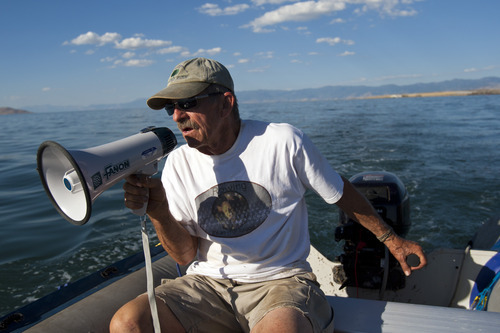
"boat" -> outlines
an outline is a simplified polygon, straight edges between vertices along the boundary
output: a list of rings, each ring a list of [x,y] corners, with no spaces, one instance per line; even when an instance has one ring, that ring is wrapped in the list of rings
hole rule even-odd
[[[423,269],[415,271],[408,277],[404,276],[398,264],[382,244],[374,241],[374,236],[364,231],[340,212],[339,223],[335,235],[336,240],[344,242],[344,252],[334,260],[330,260],[311,245],[308,260],[335,313],[335,332],[498,332],[500,327],[500,284],[496,283],[500,276],[500,215],[494,216],[480,227],[464,249],[439,248],[427,254],[428,264]],[[146,276],[143,253],[138,253],[106,267],[14,311],[0,319],[0,332],[107,332],[109,323],[114,313],[129,300],[146,291]],[[402,183],[394,174],[386,172],[366,172],[353,176],[350,180],[371,202],[376,209],[398,234],[405,235],[410,228],[408,195]],[[174,278],[185,273],[187,266],[180,266],[159,246],[151,246],[151,253],[154,285],[159,285],[163,279]]]

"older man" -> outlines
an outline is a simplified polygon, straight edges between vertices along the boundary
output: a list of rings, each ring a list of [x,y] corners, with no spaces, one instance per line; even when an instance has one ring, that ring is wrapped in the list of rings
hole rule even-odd
[[[368,201],[344,178],[337,174],[304,133],[290,125],[269,123],[240,119],[232,78],[227,69],[215,60],[197,58],[183,62],[175,67],[169,78],[167,87],[150,98],[147,103],[153,109],[165,109],[178,125],[187,144],[172,152],[166,162],[161,180],[132,176],[124,186],[126,206],[134,210],[148,202],[147,212],[166,251],[179,263],[185,265],[193,261],[185,275],[156,288],[160,324],[163,332],[332,332],[334,314],[306,260],[310,247],[306,206],[304,196],[307,189],[312,189],[328,203],[335,204],[377,236],[398,260],[406,275],[426,264],[425,256],[419,244],[398,237],[376,213]],[[142,295],[125,305],[115,314],[110,326],[111,331],[153,331],[147,295]],[[420,257],[420,266],[410,268],[405,259],[410,253]]]

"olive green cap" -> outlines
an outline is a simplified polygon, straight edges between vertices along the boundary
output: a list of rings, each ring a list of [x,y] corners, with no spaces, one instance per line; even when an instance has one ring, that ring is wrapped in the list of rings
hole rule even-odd
[[[172,72],[168,80],[167,86],[147,100],[147,104],[151,109],[158,110],[163,109],[169,100],[184,99],[198,95],[212,84],[217,84],[225,87],[234,93],[234,84],[230,74],[226,67],[214,60],[203,58],[194,58],[183,62],[177,65]]]

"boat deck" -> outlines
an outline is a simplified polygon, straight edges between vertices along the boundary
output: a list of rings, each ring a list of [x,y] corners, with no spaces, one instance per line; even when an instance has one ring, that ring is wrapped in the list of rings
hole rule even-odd
[[[457,308],[404,303],[334,296],[330,295],[328,299],[335,312],[335,332],[368,332],[372,333],[385,332],[472,332],[498,332],[500,325],[500,313],[493,312],[473,311]],[[107,332],[109,322],[114,312],[128,300],[145,291],[145,272],[142,268],[75,303],[65,307],[65,310],[56,313],[25,331],[29,333],[46,332]],[[164,256],[156,261],[154,267],[155,284],[158,284],[161,277],[176,275],[175,265],[169,256]]]

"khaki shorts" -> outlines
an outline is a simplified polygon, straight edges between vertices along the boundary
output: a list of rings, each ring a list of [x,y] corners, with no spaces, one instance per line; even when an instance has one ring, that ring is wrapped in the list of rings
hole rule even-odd
[[[184,327],[187,332],[248,332],[269,312],[274,309],[285,307],[296,309],[308,318],[312,325],[314,332],[333,332],[333,311],[320,288],[313,273],[307,273],[288,278],[256,283],[240,283],[230,280],[218,279],[197,275],[188,275],[172,280],[165,280],[163,284],[156,288],[156,296],[166,303]]]

